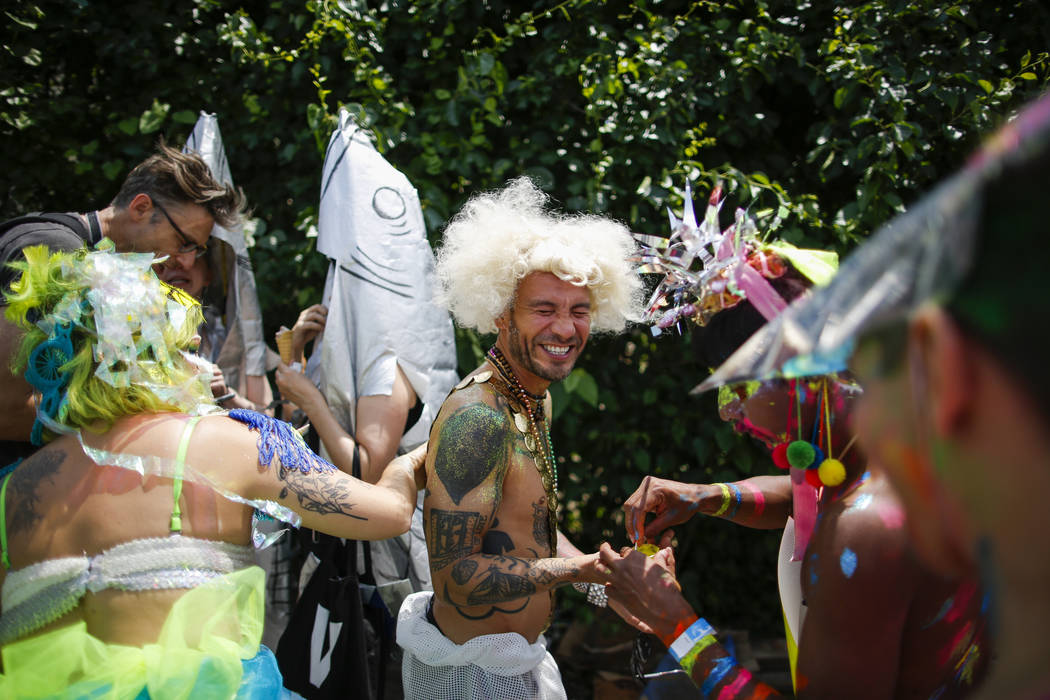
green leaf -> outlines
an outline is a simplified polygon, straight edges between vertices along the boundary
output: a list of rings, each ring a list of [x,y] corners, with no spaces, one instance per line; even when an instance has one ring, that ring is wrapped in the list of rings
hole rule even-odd
[[[138,127],[140,132],[144,134],[154,133],[160,129],[170,110],[170,104],[162,103],[155,99],[151,107],[142,114],[138,121]]]
[[[993,93],[995,88],[992,83],[984,79],[980,79],[982,80],[978,80],[978,84],[985,92],[989,94]]]
[[[479,57],[479,71],[480,75],[487,76],[492,70],[495,63],[495,59],[491,53],[487,52],[482,52]]]
[[[102,170],[105,177],[111,181],[116,180],[122,173],[124,169],[124,162],[118,159],[108,161],[102,165]]]
[[[834,94],[833,103],[836,109],[841,109],[849,93],[849,87],[844,86],[837,89]]]
[[[573,370],[582,372],[575,393],[585,402],[593,408],[597,408],[598,404],[598,386],[596,380],[588,372],[581,370]]]
[[[1036,74],[1031,72],[1024,72],[1019,75],[1020,79],[1031,81],[1039,79]]]
[[[186,124],[195,124],[197,120],[197,114],[191,110],[181,110],[172,114],[172,119],[175,123]]]
[[[135,118],[127,118],[118,122],[117,127],[126,134],[133,135],[138,131],[139,120]]]

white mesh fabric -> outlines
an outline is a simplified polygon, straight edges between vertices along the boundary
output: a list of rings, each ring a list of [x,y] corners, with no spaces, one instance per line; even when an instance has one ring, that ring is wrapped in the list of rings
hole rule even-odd
[[[409,700],[466,700],[470,699],[515,700],[534,698],[541,700],[565,700],[566,696],[556,663],[545,647],[542,635],[531,645],[518,633],[481,635],[463,644],[456,644],[442,635],[439,630],[426,619],[426,611],[432,592],[420,592],[407,597],[398,615],[397,640],[404,652],[402,669],[405,698]]]

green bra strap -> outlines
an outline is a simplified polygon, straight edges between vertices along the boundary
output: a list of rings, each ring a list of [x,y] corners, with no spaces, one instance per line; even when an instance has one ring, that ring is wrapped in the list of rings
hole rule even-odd
[[[196,415],[189,420],[183,432],[176,456],[173,489],[174,504],[170,524],[170,532],[175,533],[180,533],[182,529],[181,510],[179,503],[181,496],[186,455],[190,439],[194,429],[201,417]]]
[[[12,473],[9,473],[4,477],[2,486],[0,486],[0,561],[5,569],[10,569],[11,565],[8,554],[6,523],[6,510],[5,506],[6,500],[6,489]]]

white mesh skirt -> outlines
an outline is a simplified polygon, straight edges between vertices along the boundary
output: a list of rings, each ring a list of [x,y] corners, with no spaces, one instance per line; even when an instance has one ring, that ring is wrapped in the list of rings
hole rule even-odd
[[[556,663],[547,650],[542,635],[532,645],[518,633],[493,634],[476,637],[463,644],[454,644],[425,618],[432,592],[418,592],[406,598],[399,612],[397,628],[397,641],[404,651],[402,673],[406,700],[520,700],[526,698],[536,698],[540,700],[565,700],[566,695]]]

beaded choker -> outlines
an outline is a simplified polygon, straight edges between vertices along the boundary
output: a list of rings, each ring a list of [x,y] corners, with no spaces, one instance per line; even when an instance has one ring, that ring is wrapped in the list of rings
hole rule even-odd
[[[519,412],[512,407],[514,425],[523,436],[526,447],[532,455],[546,494],[548,512],[549,540],[552,553],[557,551],[558,477],[550,434],[550,427],[544,411],[544,396],[537,396],[527,391],[518,380],[505,356],[496,346],[488,349],[487,358],[500,380],[492,385],[509,391],[513,400],[523,412]]]

